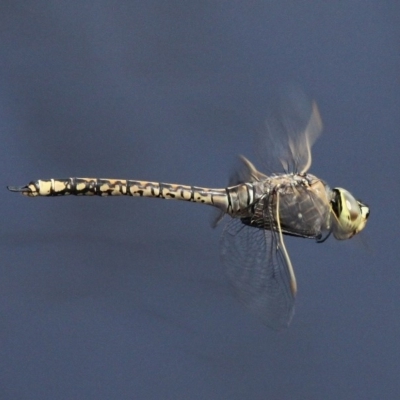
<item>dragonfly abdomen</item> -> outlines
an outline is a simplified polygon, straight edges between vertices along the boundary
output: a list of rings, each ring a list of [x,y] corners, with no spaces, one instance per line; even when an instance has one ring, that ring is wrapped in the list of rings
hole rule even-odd
[[[253,200],[253,188],[252,184],[247,183],[228,188],[218,189],[207,188],[185,185],[133,180],[115,179],[83,178],[64,178],[60,179],[36,180],[23,187],[7,187],[12,191],[20,192],[24,195],[29,197],[44,196],[65,196],[69,195],[84,196],[128,196],[149,197],[180,200],[206,204],[214,206],[227,213],[234,215],[244,210]]]

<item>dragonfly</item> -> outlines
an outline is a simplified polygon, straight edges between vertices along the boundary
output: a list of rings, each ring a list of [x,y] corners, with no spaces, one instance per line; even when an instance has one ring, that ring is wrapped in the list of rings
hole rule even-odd
[[[228,221],[221,236],[221,258],[226,267],[226,275],[238,299],[252,312],[273,329],[279,330],[288,327],[293,317],[297,286],[295,272],[284,241],[285,235],[313,239],[321,243],[332,234],[338,240],[349,239],[364,229],[370,212],[369,207],[343,188],[338,187],[331,189],[323,180],[307,172],[312,164],[311,148],[322,130],[322,122],[316,102],[312,102],[304,128],[298,126],[299,122],[281,115],[272,124],[266,139],[282,166],[283,172],[263,174],[245,157],[241,156],[241,165],[225,188],[210,188],[139,180],[83,178],[48,179],[33,181],[24,186],[7,186],[10,191],[19,192],[28,197],[73,195],[80,196],[132,196],[179,200],[210,205],[219,210],[217,222],[228,215]]]

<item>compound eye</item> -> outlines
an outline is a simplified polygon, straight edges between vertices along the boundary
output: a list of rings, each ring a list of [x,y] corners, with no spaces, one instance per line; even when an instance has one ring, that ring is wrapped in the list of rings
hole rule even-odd
[[[355,222],[360,216],[361,211],[358,203],[354,197],[348,192],[344,190],[342,190],[343,200],[344,200],[343,209],[343,213],[347,214],[349,219],[351,222]]]
[[[331,203],[333,212],[336,218],[333,222],[333,233],[336,239],[342,240],[350,238],[359,232],[365,227],[369,212],[369,207],[356,200],[347,190],[340,188],[333,188],[334,197]]]

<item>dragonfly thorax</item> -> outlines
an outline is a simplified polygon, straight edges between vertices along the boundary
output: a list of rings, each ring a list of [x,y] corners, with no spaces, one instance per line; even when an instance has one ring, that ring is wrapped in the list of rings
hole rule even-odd
[[[269,177],[267,179],[253,183],[255,191],[255,201],[251,209],[253,215],[244,222],[250,225],[266,229],[275,230],[281,229],[284,234],[309,238],[319,238],[331,228],[331,208],[330,204],[332,192],[328,185],[320,179],[310,174],[282,174]]]

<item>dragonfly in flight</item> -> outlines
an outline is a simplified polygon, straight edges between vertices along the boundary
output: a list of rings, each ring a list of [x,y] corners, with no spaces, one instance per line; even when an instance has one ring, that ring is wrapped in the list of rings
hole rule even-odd
[[[242,156],[241,165],[227,187],[214,189],[194,186],[136,180],[85,178],[48,179],[34,181],[25,186],[8,186],[9,191],[19,192],[28,197],[77,195],[88,196],[133,196],[180,200],[210,205],[218,209],[221,217],[226,215],[230,217],[221,237],[221,256],[227,270],[227,276],[238,298],[270,327],[280,329],[289,326],[293,316],[297,285],[293,266],[283,239],[285,235],[314,239],[322,243],[331,233],[338,240],[349,239],[364,229],[369,215],[369,207],[353,197],[350,192],[342,188],[331,188],[322,180],[308,172],[311,165],[311,148],[322,129],[322,123],[316,103],[312,103],[306,122],[302,128],[284,115],[279,115],[267,130],[269,134],[269,152],[273,151],[283,167],[284,172],[265,175],[258,171],[252,163]]]

